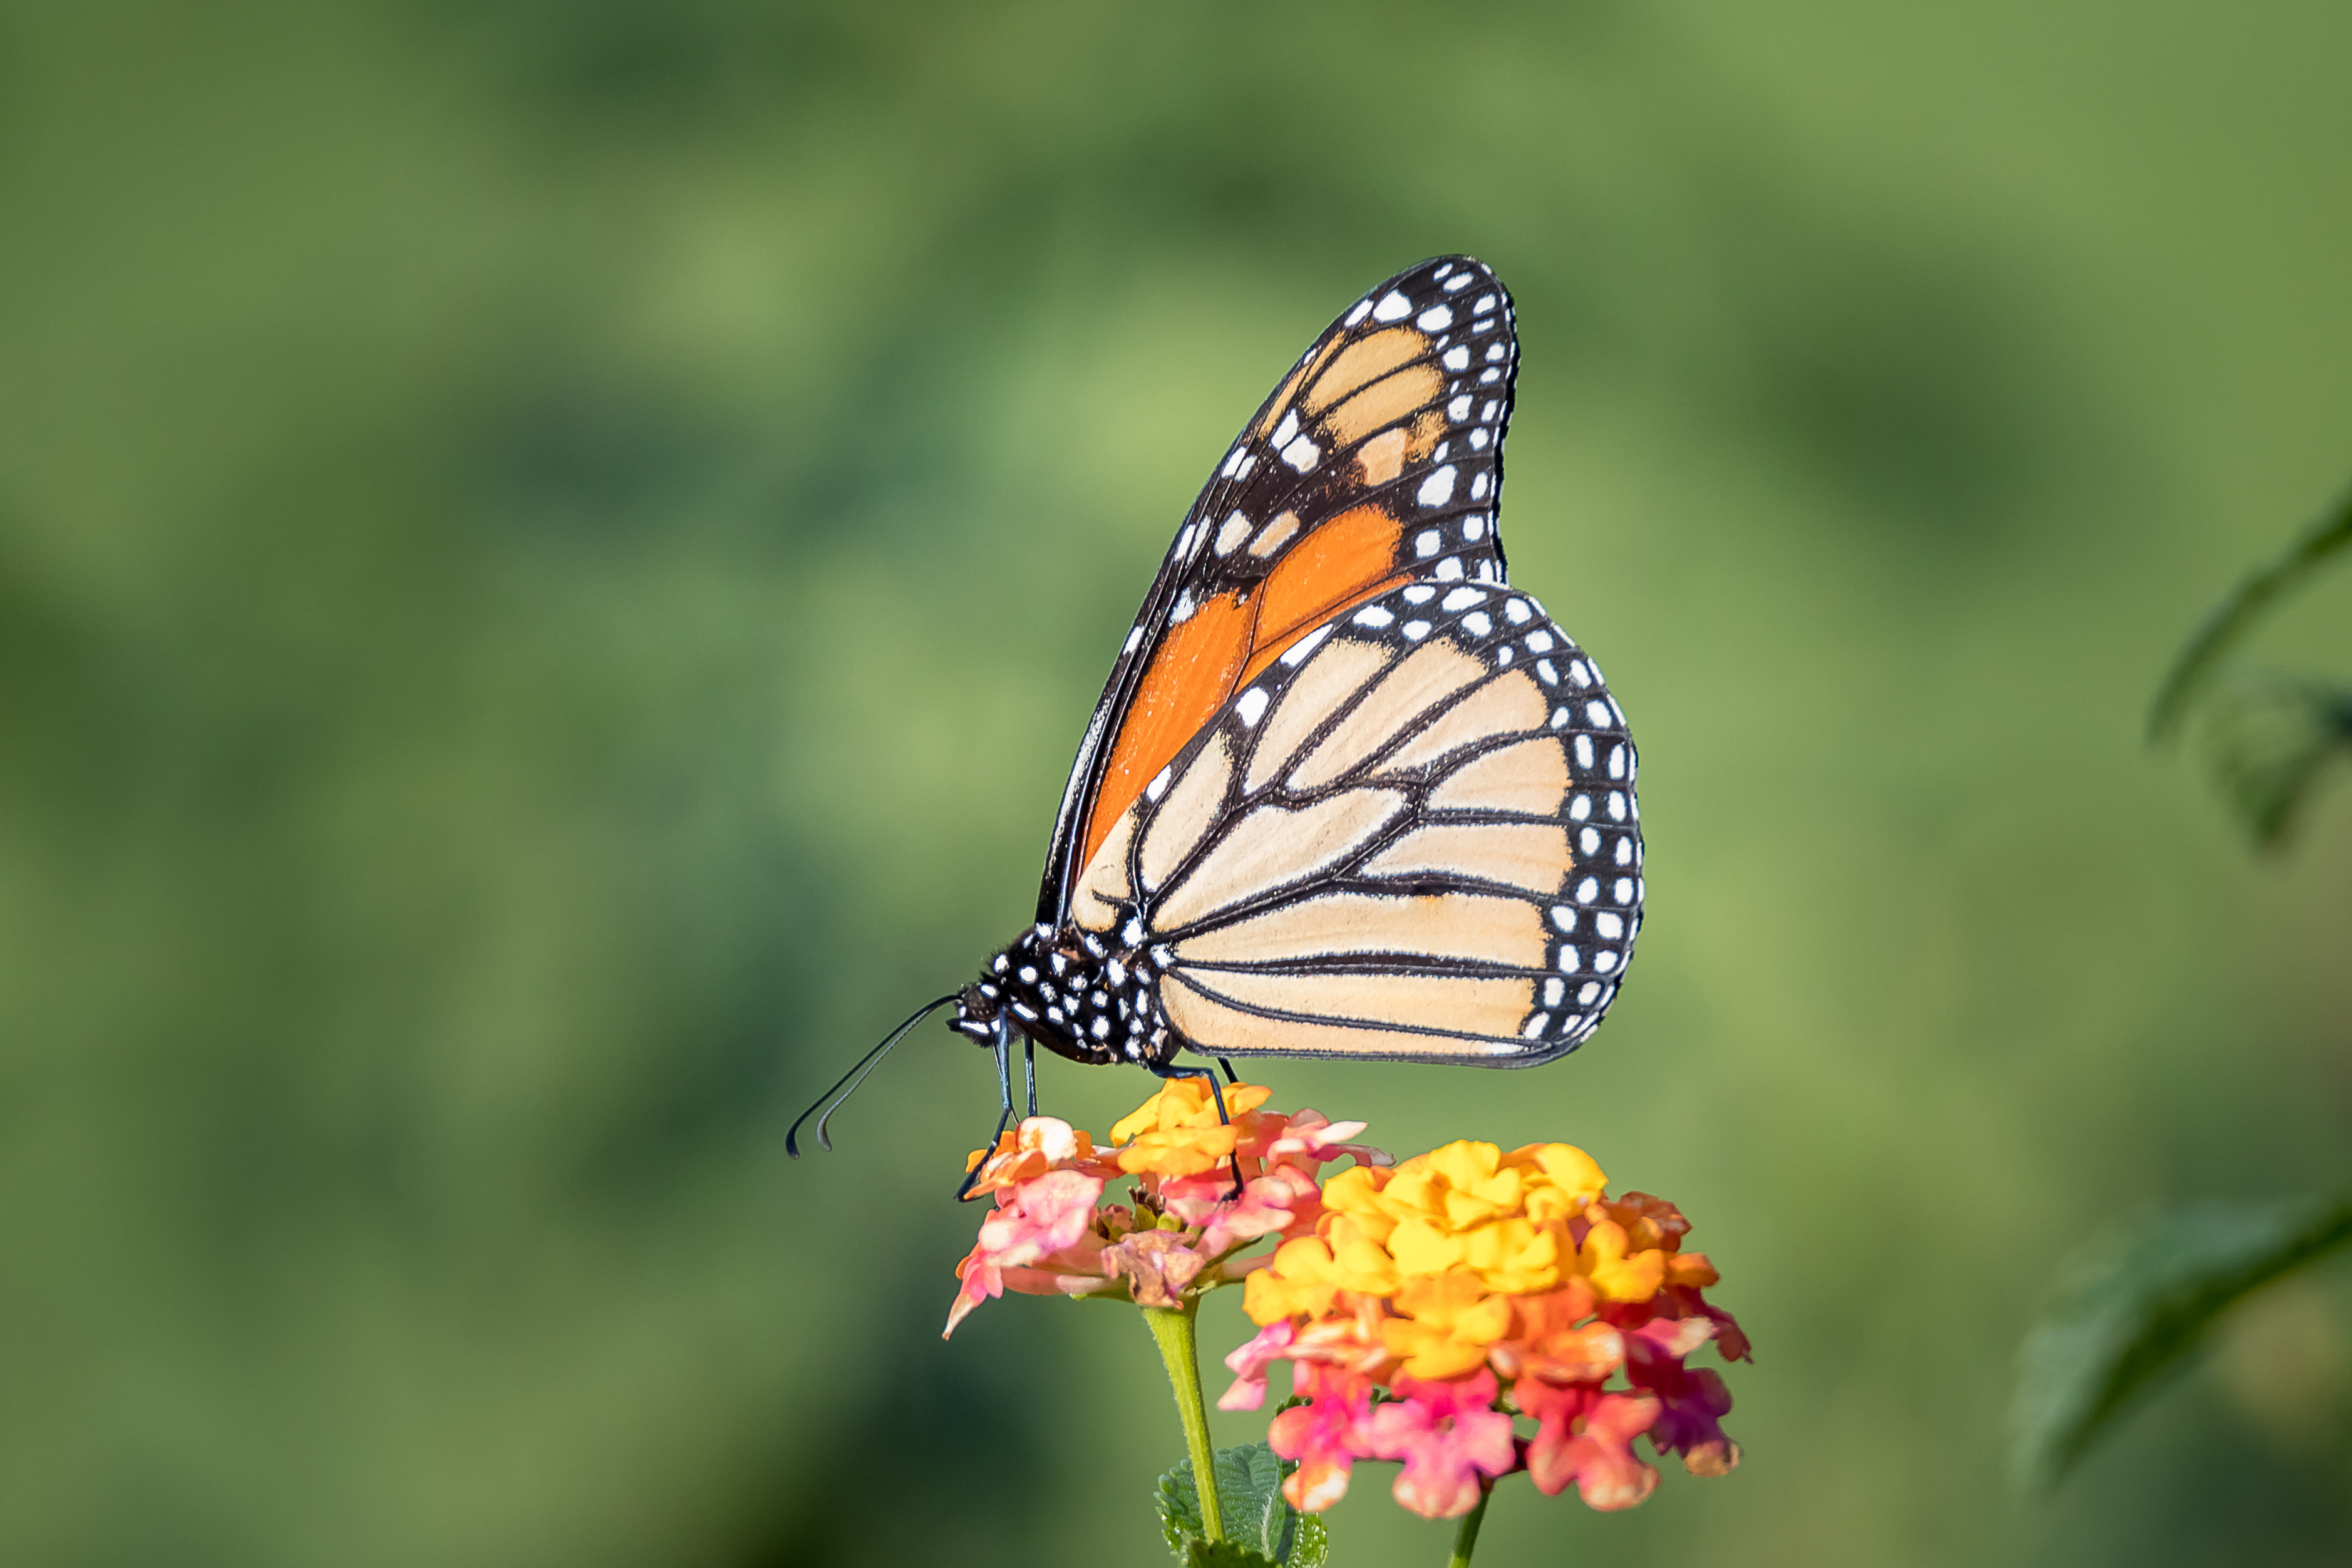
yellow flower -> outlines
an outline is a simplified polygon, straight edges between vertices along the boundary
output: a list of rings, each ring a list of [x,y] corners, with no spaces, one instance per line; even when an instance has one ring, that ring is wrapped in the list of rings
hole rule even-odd
[[[1318,1317],[1331,1310],[1338,1291],[1346,1290],[1370,1296],[1388,1296],[1396,1290],[1399,1281],[1386,1253],[1376,1244],[1360,1237],[1339,1236],[1328,1241],[1320,1237],[1299,1237],[1279,1247],[1269,1264],[1248,1274],[1244,1294],[1244,1311],[1261,1326],[1299,1312]]]
[[[1525,1207],[1528,1217],[1538,1223],[1571,1218],[1581,1213],[1587,1204],[1601,1196],[1607,1178],[1592,1157],[1578,1147],[1563,1143],[1524,1146],[1502,1157],[1503,1164],[1520,1170],[1528,1190]]]
[[[1601,1208],[1596,1205],[1593,1211],[1596,1217],[1577,1257],[1576,1271],[1588,1279],[1595,1294],[1603,1300],[1621,1302],[1644,1302],[1656,1294],[1664,1279],[1666,1253],[1655,1248],[1632,1251],[1626,1228],[1613,1221],[1598,1217]]]
[[[1159,1093],[1111,1129],[1120,1170],[1129,1173],[1154,1173],[1171,1176],[1192,1175],[1210,1170],[1234,1153],[1240,1129],[1221,1121],[1211,1088],[1203,1079],[1171,1079]],[[1234,1084],[1223,1090],[1229,1115],[1239,1118],[1263,1103],[1272,1092],[1263,1086]]]
[[[1403,1374],[1421,1379],[1454,1378],[1475,1371],[1486,1362],[1487,1347],[1509,1333],[1513,1319],[1510,1297],[1489,1294],[1476,1274],[1452,1273],[1405,1283],[1391,1300],[1399,1316],[1381,1322],[1381,1329],[1384,1347],[1402,1360]]]
[[[1359,1164],[1327,1180],[1323,1191],[1323,1203],[1328,1214],[1345,1216],[1361,1236],[1376,1244],[1387,1242],[1397,1223],[1381,1201],[1381,1189],[1393,1174],[1391,1168]]]
[[[1416,1218],[1442,1234],[1456,1233],[1502,1215],[1522,1213],[1525,1183],[1521,1170],[1501,1166],[1501,1151],[1493,1143],[1461,1140],[1401,1163],[1381,1194],[1385,1206],[1400,1222]]]

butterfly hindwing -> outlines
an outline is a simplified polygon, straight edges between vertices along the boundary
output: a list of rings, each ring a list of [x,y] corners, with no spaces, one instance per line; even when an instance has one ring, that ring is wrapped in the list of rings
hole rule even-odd
[[[1638,928],[1643,890],[1633,751],[1620,711],[1589,658],[1528,596],[1498,584],[1418,580],[1381,593],[1302,637],[1240,690],[1124,811],[1074,887],[1071,920],[1153,971],[1158,1018],[1177,1041],[1204,1055],[1329,1055],[1520,1066],[1553,1059],[1586,1038],[1613,998]]]
[[[1248,423],[1187,515],[1115,665],[1072,769],[1047,858],[1037,919],[1056,924],[1067,914],[1072,883],[1148,783],[1240,689],[1314,628],[1370,597],[1412,580],[1501,584],[1506,573],[1495,520],[1517,356],[1511,300],[1488,268],[1465,257],[1425,261],[1370,290],[1316,341]]]

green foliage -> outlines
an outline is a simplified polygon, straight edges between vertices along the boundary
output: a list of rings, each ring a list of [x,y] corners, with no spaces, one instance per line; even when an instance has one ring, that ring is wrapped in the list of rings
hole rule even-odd
[[[2162,741],[2179,730],[2191,710],[2202,706],[2208,714],[2211,764],[2223,794],[2257,845],[2272,848],[2284,841],[2330,762],[2352,754],[2352,685],[2234,668],[2227,658],[2287,596],[2352,543],[2352,494],[2306,529],[2281,555],[2250,574],[2211,613],[2178,655],[2149,711],[2150,741]]]
[[[1281,1496],[1281,1483],[1295,1466],[1281,1461],[1265,1443],[1219,1449],[1215,1457],[1216,1482],[1228,1540],[1214,1544],[1202,1541],[1198,1493],[1189,1458],[1160,1477],[1155,1496],[1165,1540],[1179,1562],[1208,1568],[1253,1568],[1260,1563],[1286,1568],[1320,1568],[1328,1554],[1328,1534],[1318,1516],[1299,1514]]]
[[[2352,755],[2352,686],[2340,686],[2308,677],[2266,672],[2243,672],[2217,684],[2209,701],[2208,739],[2215,781],[2248,834],[2263,848],[2283,845],[2304,814],[2330,763]]]
[[[2053,1486],[2144,1396],[2181,1366],[2227,1310],[2254,1290],[2352,1241],[2352,1196],[2323,1204],[2302,1201],[2189,1206],[2160,1217],[2074,1260],[2060,1297],[2025,1343],[2013,1412],[2012,1473],[2029,1489]]]

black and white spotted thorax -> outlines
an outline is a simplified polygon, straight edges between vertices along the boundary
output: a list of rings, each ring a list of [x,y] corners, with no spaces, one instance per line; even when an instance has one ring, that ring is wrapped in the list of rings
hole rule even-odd
[[[984,1046],[992,1042],[998,1019],[1007,1016],[1015,1030],[1056,1054],[1087,1064],[1165,1065],[1178,1049],[1156,989],[1157,977],[1171,958],[1164,947],[1156,953],[1148,946],[1120,945],[1083,931],[1038,924],[1029,928],[991,960],[982,978],[961,994],[952,1027]]]

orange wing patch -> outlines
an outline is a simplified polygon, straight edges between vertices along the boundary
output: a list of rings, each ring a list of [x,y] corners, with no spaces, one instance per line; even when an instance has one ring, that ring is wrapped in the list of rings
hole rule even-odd
[[[1409,580],[1396,570],[1403,524],[1376,505],[1364,505],[1340,514],[1307,534],[1260,584],[1205,601],[1187,620],[1171,626],[1144,674],[1118,736],[1080,843],[1079,866],[1089,865],[1104,839],[1149,783],[1239,688],[1313,628],[1353,605]]]
[[[1395,570],[1404,525],[1377,505],[1362,505],[1339,514],[1313,531],[1289,552],[1261,585],[1254,649],[1240,679],[1254,676],[1297,638],[1358,601],[1373,595],[1406,579]]]
[[[1252,647],[1255,607],[1243,593],[1223,594],[1201,605],[1189,618],[1170,627],[1139,685],[1118,736],[1083,835],[1077,866],[1089,865],[1104,839],[1152,778],[1223,704],[1238,679]]]

